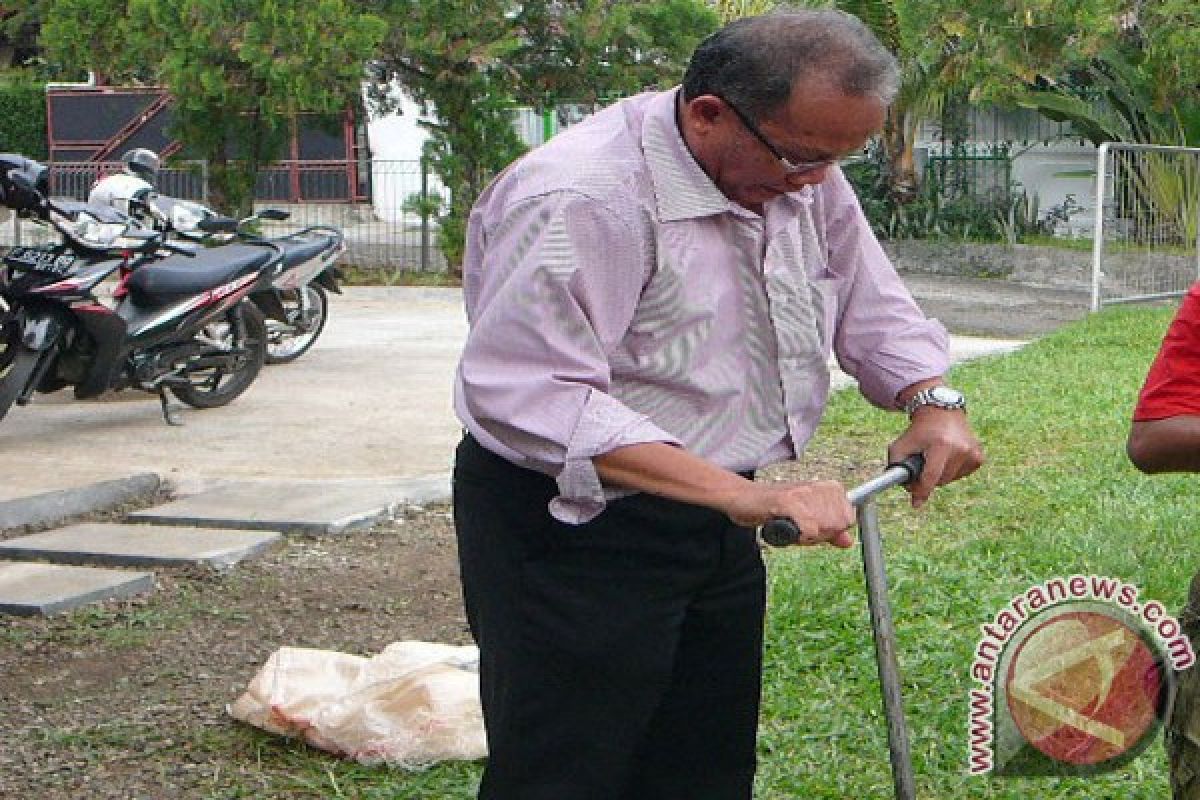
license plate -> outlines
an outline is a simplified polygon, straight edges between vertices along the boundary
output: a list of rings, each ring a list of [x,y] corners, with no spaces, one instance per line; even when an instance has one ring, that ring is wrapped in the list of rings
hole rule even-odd
[[[69,274],[77,256],[71,253],[61,253],[42,249],[25,247],[13,247],[4,257],[4,262],[11,266],[26,270],[58,276],[65,276]]]

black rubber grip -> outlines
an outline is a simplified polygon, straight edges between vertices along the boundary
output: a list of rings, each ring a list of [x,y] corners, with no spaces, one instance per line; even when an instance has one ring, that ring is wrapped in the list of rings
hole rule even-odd
[[[900,485],[906,485],[918,479],[924,468],[925,459],[922,453],[915,453],[910,455],[898,462],[888,463],[887,470],[896,467],[904,468],[908,473],[908,478]]]
[[[790,518],[778,517],[767,522],[761,529],[761,537],[765,543],[774,547],[782,547],[796,544],[800,537],[800,530]]]
[[[784,517],[778,517],[769,521],[762,527],[760,535],[766,544],[776,547],[790,546],[798,543],[800,539],[800,533],[799,529],[792,520]],[[898,462],[889,463],[884,471],[899,467],[904,469],[908,476],[900,485],[905,485],[912,482],[918,478],[924,467],[925,458],[921,453],[915,453]]]

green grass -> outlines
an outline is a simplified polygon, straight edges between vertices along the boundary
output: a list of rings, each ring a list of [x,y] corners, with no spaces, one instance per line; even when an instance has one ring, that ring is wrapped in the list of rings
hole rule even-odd
[[[1086,778],[993,779],[966,776],[966,707],[971,659],[980,630],[1013,596],[1048,578],[1079,573],[1107,574],[1137,585],[1144,595],[1178,610],[1196,567],[1194,477],[1143,477],[1126,462],[1123,447],[1136,394],[1171,312],[1121,309],[1090,317],[1011,356],[975,362],[957,369],[952,378],[972,399],[971,419],[988,452],[989,463],[972,479],[942,490],[926,509],[913,513],[898,493],[883,504],[881,526],[887,538],[889,578],[920,797],[941,798],[1163,798],[1169,796],[1161,747],[1155,746],[1120,772]],[[869,798],[890,796],[890,772],[860,565],[853,553],[792,551],[771,554],[771,595],[759,798]],[[884,444],[899,431],[896,420],[871,409],[853,393],[836,397],[813,449],[845,454],[845,447],[860,448],[863,459],[881,460]]]

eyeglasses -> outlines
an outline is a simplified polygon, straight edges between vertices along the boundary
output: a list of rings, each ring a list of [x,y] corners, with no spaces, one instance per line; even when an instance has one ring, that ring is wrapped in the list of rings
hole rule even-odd
[[[716,95],[734,114],[748,131],[763,144],[780,163],[788,175],[797,175],[807,173],[826,167],[834,163],[835,159],[828,159],[809,161],[794,161],[786,157],[759,129],[750,118],[729,101],[720,95]]]

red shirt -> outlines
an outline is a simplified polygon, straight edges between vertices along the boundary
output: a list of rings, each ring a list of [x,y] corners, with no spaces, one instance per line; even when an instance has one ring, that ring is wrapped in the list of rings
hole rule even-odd
[[[1134,419],[1138,421],[1152,420],[1184,415],[1200,417],[1200,281],[1191,286],[1167,332],[1155,360],[1149,370],[1134,413]]]

